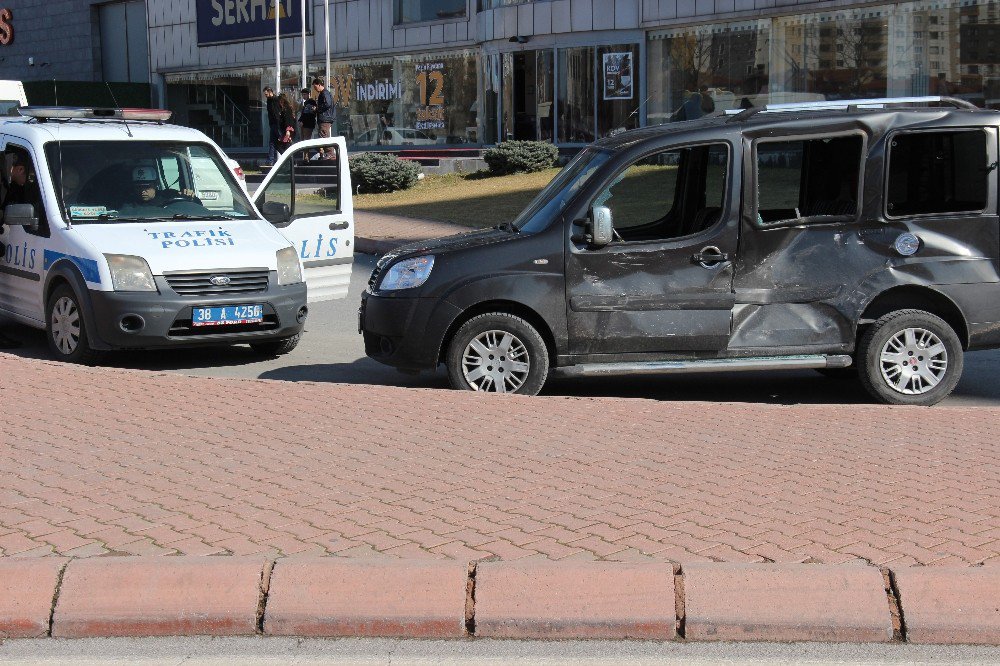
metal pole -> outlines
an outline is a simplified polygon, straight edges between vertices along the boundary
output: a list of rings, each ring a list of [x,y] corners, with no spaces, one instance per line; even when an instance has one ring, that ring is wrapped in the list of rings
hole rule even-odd
[[[300,88],[308,88],[307,77],[307,63],[306,40],[306,21],[307,15],[306,0],[301,0],[301,13],[300,17],[301,23],[302,53],[302,67],[301,84]]]
[[[280,49],[281,45],[280,40],[280,17],[281,9],[280,0],[273,0],[273,7],[275,19],[275,33],[276,39],[275,50],[276,70],[275,74],[276,78],[275,95],[281,94],[281,56]]]
[[[324,4],[325,6],[325,81],[327,86],[331,86],[330,77],[330,13],[329,4],[330,0],[325,0]]]

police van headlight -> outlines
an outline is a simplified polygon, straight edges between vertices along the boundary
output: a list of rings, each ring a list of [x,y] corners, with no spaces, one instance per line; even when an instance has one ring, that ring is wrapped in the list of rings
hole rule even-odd
[[[288,247],[276,252],[277,262],[278,284],[282,286],[295,284],[303,282],[300,262],[296,250],[292,247]]]
[[[400,290],[418,287],[425,283],[429,277],[433,268],[435,259],[434,255],[427,255],[400,261],[390,267],[380,285],[380,290]]]
[[[114,291],[128,291],[133,292],[158,291],[148,264],[142,257],[130,255],[104,254],[110,269]]]

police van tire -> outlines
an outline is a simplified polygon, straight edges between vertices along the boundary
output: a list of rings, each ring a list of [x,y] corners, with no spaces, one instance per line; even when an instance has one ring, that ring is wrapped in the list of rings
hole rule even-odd
[[[90,348],[83,311],[76,293],[69,285],[61,284],[54,290],[48,301],[46,315],[46,335],[50,350],[57,360],[85,365],[97,365],[103,357],[103,353]]]
[[[445,358],[451,386],[459,390],[513,393],[524,395],[537,395],[545,382],[549,369],[549,356],[545,341],[534,327],[524,319],[508,313],[494,312],[475,316],[461,326],[451,340]]]
[[[297,334],[288,338],[263,342],[250,343],[250,346],[253,351],[264,356],[279,356],[289,353],[295,349],[299,343],[301,338],[301,334]]]
[[[928,406],[938,403],[951,393],[961,378],[963,367],[963,351],[961,342],[952,327],[941,318],[926,311],[910,309],[894,311],[881,317],[862,336],[856,355],[856,362],[862,385],[878,401],[886,404]]]

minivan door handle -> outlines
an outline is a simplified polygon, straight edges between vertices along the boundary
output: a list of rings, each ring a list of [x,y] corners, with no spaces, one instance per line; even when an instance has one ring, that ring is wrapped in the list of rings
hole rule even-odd
[[[706,269],[712,268],[722,263],[730,261],[730,254],[724,253],[718,248],[714,246],[707,246],[698,253],[692,255],[692,261],[699,264]]]
[[[346,221],[342,222],[335,222],[329,224],[329,229],[334,231],[347,229],[349,226],[349,222]]]

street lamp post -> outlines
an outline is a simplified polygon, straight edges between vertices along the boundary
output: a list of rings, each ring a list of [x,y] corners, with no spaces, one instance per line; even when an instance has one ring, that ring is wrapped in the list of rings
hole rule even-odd
[[[281,93],[281,66],[280,19],[281,9],[280,0],[273,0],[273,6],[275,21],[275,52],[276,70],[275,74],[276,78],[275,93],[276,95]]]
[[[330,11],[329,4],[330,0],[325,0],[324,4],[325,8],[325,81],[327,86],[331,86],[330,79],[330,17],[329,13]]]
[[[308,88],[307,75],[306,29],[306,18],[307,5],[306,0],[301,0],[301,12],[300,16],[301,26],[301,32],[302,50],[301,54],[302,60],[301,89]]]

